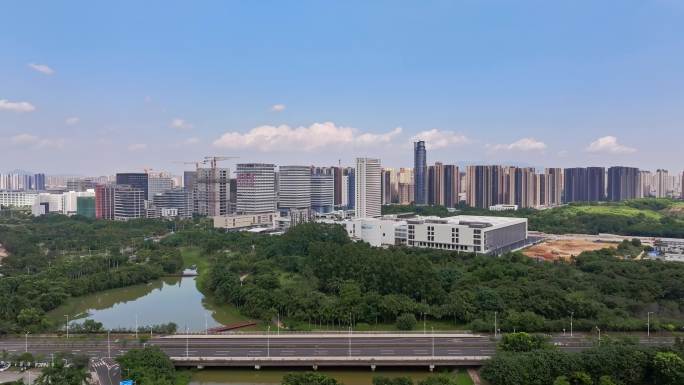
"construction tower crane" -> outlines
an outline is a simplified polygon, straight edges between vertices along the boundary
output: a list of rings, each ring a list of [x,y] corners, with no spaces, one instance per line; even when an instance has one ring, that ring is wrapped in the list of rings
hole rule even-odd
[[[200,168],[200,164],[205,164],[208,162],[205,160],[201,161],[190,162],[186,161],[175,161],[172,163],[185,164],[194,164],[196,168],[196,169]]]
[[[204,159],[204,163],[209,163],[212,169],[215,169],[217,166],[217,162],[220,161],[233,159],[237,159],[240,157],[234,156],[205,156]]]

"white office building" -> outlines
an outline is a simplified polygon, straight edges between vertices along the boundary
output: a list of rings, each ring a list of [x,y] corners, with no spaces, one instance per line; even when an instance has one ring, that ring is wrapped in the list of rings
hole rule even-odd
[[[275,164],[251,163],[246,164],[238,164],[236,173],[237,181],[237,212],[241,214],[268,213],[276,211],[275,169]]]
[[[154,196],[174,188],[175,182],[172,177],[161,174],[157,175],[153,175],[149,174],[148,179],[148,195],[147,200],[152,201]]]
[[[381,164],[379,159],[363,158],[357,158],[355,172],[355,217],[360,218],[377,217],[381,215]]]
[[[280,166],[278,177],[278,196],[280,209],[302,209],[311,207],[311,166]]]
[[[38,195],[38,192],[20,191],[0,191],[0,206],[5,207],[31,207],[34,203]]]
[[[334,178],[333,174],[328,174],[320,173],[311,175],[311,202],[312,210],[318,213],[324,214],[333,211],[334,201]]]

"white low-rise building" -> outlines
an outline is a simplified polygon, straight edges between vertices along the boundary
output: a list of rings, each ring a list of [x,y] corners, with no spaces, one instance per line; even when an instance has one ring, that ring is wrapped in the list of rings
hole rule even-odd
[[[31,207],[34,203],[38,195],[38,192],[22,191],[18,191],[0,190],[0,206],[5,207]]]
[[[527,218],[496,217],[490,216],[467,216],[463,215],[443,218],[414,216],[409,218],[398,216],[385,216],[378,218],[357,218],[345,220],[322,219],[318,221],[329,223],[337,223],[345,227],[351,239],[366,242],[373,246],[405,245],[411,247],[415,247],[496,255],[522,247],[527,243]]]
[[[279,212],[269,212],[265,213],[243,214],[238,214],[222,216],[213,216],[214,228],[220,228],[230,230],[253,227],[265,227],[276,228],[276,222],[280,217]]]

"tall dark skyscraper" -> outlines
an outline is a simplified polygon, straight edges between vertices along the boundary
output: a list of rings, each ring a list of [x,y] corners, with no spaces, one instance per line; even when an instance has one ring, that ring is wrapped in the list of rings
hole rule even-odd
[[[138,189],[144,191],[145,197],[149,196],[148,195],[148,173],[116,173],[116,185],[128,185]]]
[[[634,199],[639,197],[640,181],[640,171],[638,168],[628,167],[616,166],[608,168],[608,200],[613,201],[618,201],[630,199]]]
[[[564,171],[564,186],[563,201],[567,203],[574,202],[593,202],[605,200],[605,168],[601,167],[589,167],[587,168],[566,168]]]
[[[35,174],[33,178],[33,188],[34,190],[43,191],[45,190],[45,174],[39,173],[40,174]]]
[[[414,142],[414,198],[415,204],[427,204],[427,163],[425,141]]]

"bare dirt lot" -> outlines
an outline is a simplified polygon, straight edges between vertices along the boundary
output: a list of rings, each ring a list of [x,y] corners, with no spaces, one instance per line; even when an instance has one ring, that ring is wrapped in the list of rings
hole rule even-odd
[[[584,251],[592,251],[610,247],[616,247],[615,243],[595,241],[579,239],[570,239],[566,240],[552,240],[546,241],[523,250],[523,252],[526,256],[534,258],[542,258],[546,260],[565,260],[578,255]]]

